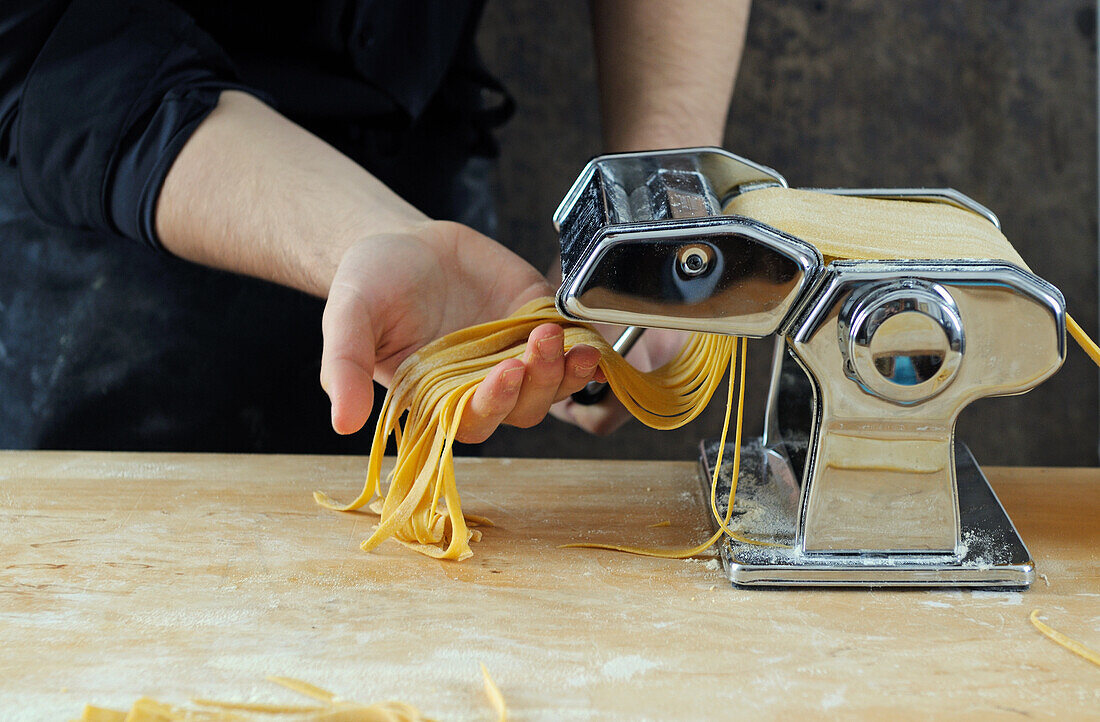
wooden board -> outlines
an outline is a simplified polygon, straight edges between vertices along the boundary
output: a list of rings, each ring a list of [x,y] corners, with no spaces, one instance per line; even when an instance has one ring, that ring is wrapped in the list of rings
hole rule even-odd
[[[125,707],[142,693],[181,702],[193,696],[271,701],[294,698],[262,681],[267,674],[298,676],[357,700],[403,699],[442,719],[490,719],[476,663],[489,667],[518,720],[661,720],[815,718],[828,715],[892,718],[1023,716],[1076,718],[1100,714],[1100,670],[1041,637],[1026,621],[1032,608],[1042,608],[1049,623],[1100,649],[1100,472],[1092,470],[993,469],[988,473],[1044,575],[1029,592],[834,590],[758,591],[729,588],[712,562],[659,560],[598,551],[558,549],[575,540],[621,541],[675,547],[696,543],[708,531],[693,463],[460,459],[458,472],[466,508],[496,520],[469,562],[430,561],[389,542],[370,555],[357,549],[376,517],[316,508],[309,493],[319,487],[345,498],[358,491],[365,459],[321,457],[0,452],[0,719],[62,721],[78,714],[84,702]],[[667,519],[671,527],[646,528]]]

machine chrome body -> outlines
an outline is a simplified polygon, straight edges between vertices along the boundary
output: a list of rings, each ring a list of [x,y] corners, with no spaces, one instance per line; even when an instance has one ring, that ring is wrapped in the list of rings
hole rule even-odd
[[[837,320],[837,337],[845,340],[841,347],[846,375],[870,393],[899,404],[918,403],[934,396],[954,380],[965,350],[963,326],[958,308],[952,296],[942,285],[912,278],[886,279],[880,284],[866,284],[846,298]]]
[[[783,546],[760,546],[729,540],[719,546],[719,556],[732,582],[740,586],[802,586],[857,587],[879,586],[932,587],[1025,588],[1033,581],[1034,566],[1027,549],[967,447],[960,442],[954,449],[960,517],[960,543],[953,554],[890,553],[867,550],[858,554],[807,554],[799,549],[797,526],[800,492],[799,482],[784,454],[755,442],[742,446],[742,466],[734,510],[735,530],[749,538],[773,542]],[[700,476],[705,479],[707,498],[717,447],[717,441],[702,444]],[[728,500],[729,484],[727,479],[719,483],[718,499]],[[719,504],[719,514],[725,514],[725,502]]]
[[[821,266],[821,255],[807,243],[749,219],[720,216],[724,201],[748,187],[787,185],[781,176],[767,168],[714,148],[652,153],[634,153],[600,157],[590,162],[554,216],[561,236],[563,282],[557,297],[558,309],[568,317],[632,326],[661,327],[758,337],[774,334]]]
[[[767,185],[787,185],[775,172],[718,150],[695,150],[602,157],[591,162],[554,217],[562,236],[563,278],[557,304],[564,314],[586,320],[762,337],[778,334],[763,438],[745,445],[732,524],[744,536],[782,546],[763,546],[726,539],[721,551],[732,581],[745,585],[1028,586],[1033,567],[1026,549],[966,447],[955,440],[955,424],[961,410],[978,398],[1025,392],[1058,370],[1065,356],[1065,302],[1055,287],[1012,264],[988,261],[836,261],[825,267],[817,250],[798,239],[747,218],[720,215],[721,199]],[[950,203],[997,223],[996,215],[951,189],[842,189],[821,192]],[[717,449],[704,443],[702,461],[708,486]]]
[[[799,548],[806,553],[843,553],[955,554],[962,543],[955,485],[954,426],[961,409],[981,397],[1021,393],[1043,381],[1060,367],[1064,354],[1064,301],[1056,289],[1034,276],[1011,265],[982,262],[833,262],[786,331],[789,347],[814,383],[814,405],[799,522]],[[860,334],[871,321],[860,321],[884,305],[896,310],[864,347]],[[896,330],[879,350],[874,342],[892,321],[904,320],[907,315],[919,322]],[[866,367],[853,366],[852,347],[866,349]],[[963,356],[961,344],[964,326],[969,351]],[[907,305],[914,297],[933,309]]]

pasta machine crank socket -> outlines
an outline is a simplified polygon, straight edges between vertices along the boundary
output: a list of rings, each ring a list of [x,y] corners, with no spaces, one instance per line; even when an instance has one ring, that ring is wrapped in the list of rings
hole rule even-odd
[[[562,315],[580,320],[776,339],[763,437],[744,444],[731,528],[747,541],[725,538],[719,552],[732,583],[748,586],[907,586],[1028,587],[1035,571],[1030,555],[967,447],[954,438],[959,412],[977,398],[1026,392],[1056,372],[1065,357],[1065,302],[1057,288],[1011,263],[982,260],[825,261],[814,245],[755,220],[721,213],[730,198],[765,187],[787,187],[784,177],[772,170],[714,147],[601,156],[589,162],[553,217],[560,235],[563,279],[556,301]],[[821,192],[948,203],[998,224],[995,215],[951,189],[834,189]],[[719,443],[703,441],[700,473],[708,492]],[[730,487],[728,472],[718,488],[722,514]]]

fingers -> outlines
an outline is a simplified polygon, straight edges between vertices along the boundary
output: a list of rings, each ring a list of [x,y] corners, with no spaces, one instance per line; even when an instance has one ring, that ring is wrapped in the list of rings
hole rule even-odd
[[[322,386],[330,398],[332,427],[338,434],[350,434],[359,430],[369,418],[373,402],[374,335],[366,302],[356,288],[341,281],[338,274],[332,285],[322,318],[323,344],[320,378]]]
[[[564,333],[556,324],[545,324],[536,328],[529,338],[524,357],[526,372],[522,388],[514,409],[505,419],[505,423],[522,428],[529,428],[539,423],[544,418],[552,404],[583,388],[594,376],[600,360],[600,352],[592,347],[581,345],[570,350],[568,354],[564,353]]]
[[[564,352],[564,334],[561,328],[554,324],[544,324],[535,328],[529,336],[523,360],[526,370],[520,395],[515,406],[505,419],[505,423],[522,428],[529,428],[540,422],[553,402],[565,375]]]
[[[591,381],[606,381],[603,373],[598,367],[601,356],[598,350],[590,346],[580,345],[571,349],[565,356],[565,373],[553,401],[556,403],[583,389]]]
[[[631,419],[631,415],[613,395],[609,395],[598,404],[589,405],[579,404],[567,398],[553,406],[550,413],[560,419],[596,435],[607,435]],[[655,329],[649,329],[627,357],[634,366],[642,370],[650,370],[664,364],[675,356],[689,337],[686,332]],[[618,329],[607,327],[608,335],[614,336]],[[601,373],[596,373],[595,380],[604,380]]]
[[[598,350],[587,346],[577,346],[565,354],[563,350],[564,334],[556,324],[545,324],[536,328],[529,337],[523,358],[510,360],[497,365],[479,386],[467,406],[457,438],[464,443],[479,443],[489,437],[502,422],[524,428],[536,425],[543,419],[553,403],[580,389],[594,377],[600,357]]]
[[[333,429],[339,434],[351,434],[360,430],[369,418],[373,403],[373,378],[361,366],[347,359],[338,358],[322,366],[322,386],[328,394],[331,402],[331,421]]]
[[[514,358],[497,364],[480,384],[468,403],[462,417],[462,422],[456,437],[458,441],[465,443],[480,443],[486,440],[513,409],[519,396],[525,373],[525,367],[522,361]]]

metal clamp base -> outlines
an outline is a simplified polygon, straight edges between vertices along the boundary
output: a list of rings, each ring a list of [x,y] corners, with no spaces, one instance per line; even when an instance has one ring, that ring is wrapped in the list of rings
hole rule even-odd
[[[966,445],[956,441],[955,453],[962,541],[957,555],[916,555],[909,553],[807,554],[797,549],[797,525],[800,491],[797,479],[785,457],[756,440],[742,446],[740,475],[730,529],[748,538],[787,545],[783,547],[750,544],[728,538],[719,543],[720,557],[731,582],[740,586],[859,586],[1025,588],[1033,581],[1034,565],[1024,544]],[[711,479],[719,445],[715,439],[701,443],[701,473],[710,517]],[[715,503],[724,517],[729,491],[729,479],[720,479]],[[728,443],[723,458],[724,468],[733,460],[734,446]]]

